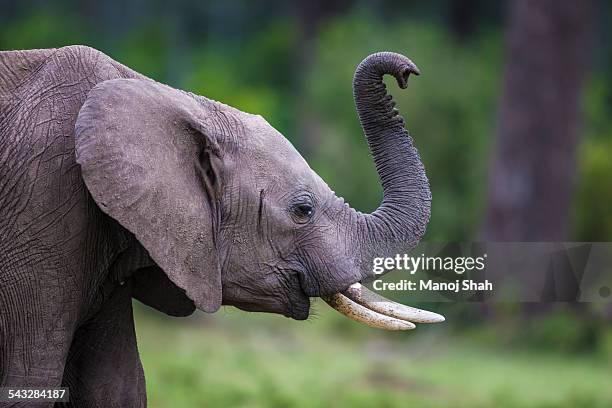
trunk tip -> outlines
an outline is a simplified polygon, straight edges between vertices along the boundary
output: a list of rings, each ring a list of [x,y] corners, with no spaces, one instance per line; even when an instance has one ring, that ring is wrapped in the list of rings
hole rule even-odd
[[[396,77],[398,84],[401,89],[407,89],[408,79],[411,73],[416,76],[420,76],[420,70],[415,64],[410,61],[408,65],[404,67],[400,72],[401,74]]]

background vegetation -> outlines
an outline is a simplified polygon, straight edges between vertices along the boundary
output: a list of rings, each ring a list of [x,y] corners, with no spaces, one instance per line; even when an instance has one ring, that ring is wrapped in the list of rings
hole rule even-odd
[[[0,1],[0,49],[27,49],[79,44],[91,45],[126,65],[157,80],[230,104],[244,111],[260,114],[294,143],[318,173],[355,207],[367,212],[378,205],[382,193],[353,107],[351,81],[355,66],[370,52],[393,49],[412,58],[424,74],[411,80],[408,91],[401,93],[393,83],[389,84],[424,160],[434,196],[431,220],[425,241],[467,241],[479,239],[485,226],[490,181],[499,126],[498,114],[509,64],[506,37],[513,3],[474,0],[418,2],[328,0],[296,3],[277,1],[129,1]],[[292,407],[358,406],[473,407],[612,407],[612,334],[609,304],[599,304],[549,305],[536,311],[523,305],[433,304],[428,306],[451,317],[440,327],[422,327],[410,334],[387,334],[360,327],[330,312],[322,304],[315,306],[316,316],[303,324],[276,316],[248,314],[227,309],[211,317],[200,313],[188,319],[170,319],[137,304],[137,328],[151,407],[205,406]],[[558,221],[569,226],[561,239],[580,241],[609,241],[612,236],[612,159],[612,7],[606,1],[593,1],[584,81],[580,85],[575,162],[566,182],[573,186],[567,217]]]

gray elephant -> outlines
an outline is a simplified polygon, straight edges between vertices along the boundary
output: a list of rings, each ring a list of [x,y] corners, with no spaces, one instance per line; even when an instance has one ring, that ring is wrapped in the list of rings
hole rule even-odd
[[[413,248],[424,232],[430,214],[430,191],[421,161],[382,81],[383,74],[392,74],[403,89],[410,73],[419,74],[415,65],[404,56],[388,52],[371,55],[358,66],[354,79],[354,93],[358,114],[383,185],[384,197],[379,209],[370,214],[363,214],[346,205],[308,165],[290,143],[260,116],[248,114],[212,100],[160,84],[137,73],[90,47],[72,46],[56,49],[0,52],[0,383],[5,386],[70,387],[70,403],[76,406],[127,407],[146,405],[145,382],[136,344],[131,303],[133,298],[172,316],[187,316],[196,309],[214,313],[223,303],[246,310],[278,313],[299,320],[308,318],[311,297],[321,297],[345,315],[379,328],[412,329],[413,323],[442,321],[442,316],[388,302],[358,284],[373,277],[370,258],[400,243]]]

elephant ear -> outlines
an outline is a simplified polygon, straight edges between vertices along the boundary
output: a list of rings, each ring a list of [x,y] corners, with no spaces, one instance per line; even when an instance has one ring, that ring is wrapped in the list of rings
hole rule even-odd
[[[215,246],[216,197],[222,164],[217,143],[204,129],[206,110],[193,96],[149,80],[115,79],[100,83],[91,90],[78,115],[75,127],[76,158],[81,167],[83,179],[94,200],[102,210],[131,232],[148,251],[151,257],[175,285],[183,289],[198,308],[207,312],[217,311],[222,301],[221,273]]]

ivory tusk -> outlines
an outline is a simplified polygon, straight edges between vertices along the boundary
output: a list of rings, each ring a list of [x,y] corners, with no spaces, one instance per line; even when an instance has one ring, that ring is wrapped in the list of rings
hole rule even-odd
[[[342,294],[354,302],[366,308],[379,313],[383,315],[415,323],[435,323],[442,322],[446,319],[442,315],[432,312],[411,307],[400,304],[387,299],[371,291],[359,283],[354,283]]]
[[[410,330],[415,328],[414,324],[410,322],[383,315],[358,304],[339,292],[330,296],[323,297],[323,300],[340,313],[353,320],[367,325],[371,327],[395,331],[404,330]]]

